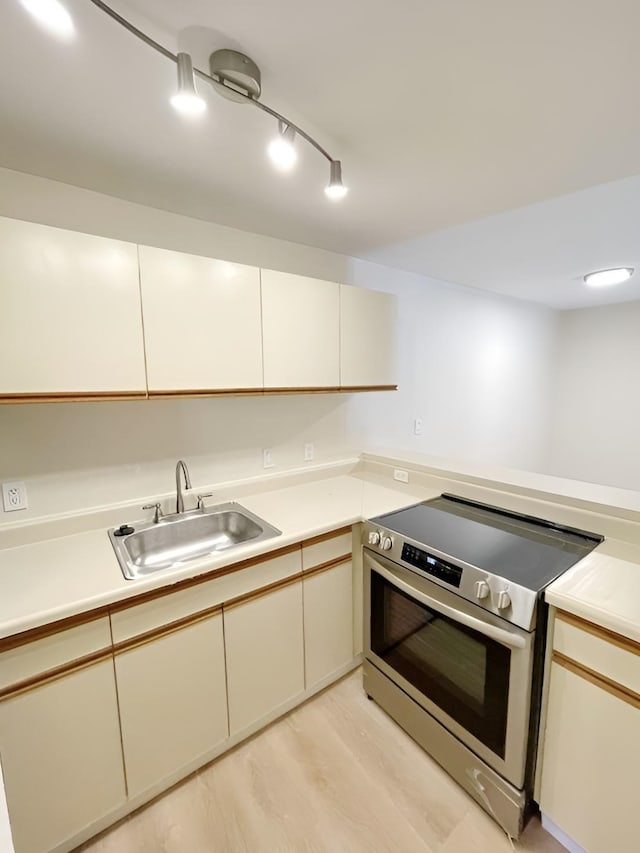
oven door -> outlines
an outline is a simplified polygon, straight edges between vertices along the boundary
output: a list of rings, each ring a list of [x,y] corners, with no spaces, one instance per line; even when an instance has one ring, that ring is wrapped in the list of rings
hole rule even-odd
[[[522,788],[524,783],[530,709],[534,635],[513,625],[423,577],[364,549],[365,618],[365,657],[439,721],[454,735],[516,787]]]

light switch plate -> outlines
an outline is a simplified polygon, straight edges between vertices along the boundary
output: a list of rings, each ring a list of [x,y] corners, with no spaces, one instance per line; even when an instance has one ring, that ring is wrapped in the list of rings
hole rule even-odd
[[[28,507],[27,492],[25,483],[21,481],[2,483],[2,490],[4,511],[8,512],[27,509]]]
[[[265,469],[274,467],[273,454],[272,449],[268,448],[263,449],[263,466]]]

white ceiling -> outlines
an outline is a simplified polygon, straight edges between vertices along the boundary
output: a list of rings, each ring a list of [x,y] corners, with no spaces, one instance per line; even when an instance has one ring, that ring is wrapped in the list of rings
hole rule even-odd
[[[208,53],[223,46],[242,49],[263,69],[263,100],[305,127],[343,163],[350,194],[340,205],[325,200],[326,162],[307,146],[300,146],[300,169],[285,178],[270,167],[264,153],[276,125],[255,109],[230,103],[207,90],[208,112],[200,121],[184,121],[167,104],[175,85],[175,67],[113,22],[87,0],[64,0],[76,23],[76,39],[59,41],[37,26],[17,0],[3,0],[0,11],[2,33],[0,165],[57,179],[172,211],[358,256],[369,257],[443,278],[567,307],[571,297],[558,291],[559,282],[595,266],[631,263],[610,240],[619,232],[615,194],[607,196],[615,228],[601,207],[584,228],[567,231],[573,253],[564,255],[547,216],[564,215],[561,199],[541,214],[517,210],[502,219],[497,214],[640,173],[640,110],[638,106],[640,4],[635,0],[545,0],[527,4],[511,0],[355,0],[302,4],[297,0],[111,0],[114,8],[170,48],[191,51],[197,64],[206,69]],[[604,264],[593,250],[599,240],[613,259]],[[549,233],[541,243],[533,229],[546,227]],[[585,209],[567,202],[576,216]],[[488,216],[488,221],[452,229]]]

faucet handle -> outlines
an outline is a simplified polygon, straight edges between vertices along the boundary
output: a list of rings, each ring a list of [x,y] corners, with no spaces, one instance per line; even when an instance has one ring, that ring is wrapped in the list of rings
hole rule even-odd
[[[197,498],[197,509],[202,510],[204,510],[204,499],[207,498],[212,497],[214,493],[205,493],[207,494],[198,495]]]
[[[154,515],[153,522],[158,523],[163,514],[161,503],[157,502],[158,503],[147,504],[142,507],[143,510],[153,509],[155,510]]]

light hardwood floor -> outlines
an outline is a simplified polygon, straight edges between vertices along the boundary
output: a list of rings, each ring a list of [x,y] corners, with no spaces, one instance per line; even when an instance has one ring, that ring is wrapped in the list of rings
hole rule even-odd
[[[289,851],[314,853],[510,853],[512,846],[500,828],[373,702],[363,694],[361,670],[356,671],[186,781],[80,849],[86,853],[285,853]],[[514,849],[529,853],[562,853],[564,849],[533,820]]]

